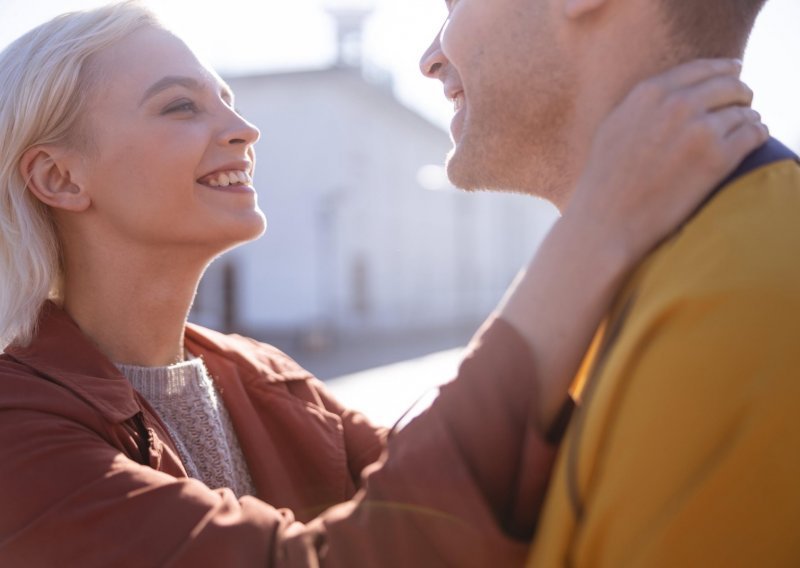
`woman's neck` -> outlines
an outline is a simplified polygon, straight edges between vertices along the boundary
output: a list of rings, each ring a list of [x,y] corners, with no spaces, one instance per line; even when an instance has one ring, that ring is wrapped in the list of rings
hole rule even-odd
[[[112,362],[143,366],[164,366],[183,360],[183,339],[186,320],[200,278],[208,261],[190,258],[186,255],[153,255],[151,251],[128,251],[124,254],[100,255],[104,258],[87,258],[85,254],[71,255],[65,250],[64,308],[83,331]]]

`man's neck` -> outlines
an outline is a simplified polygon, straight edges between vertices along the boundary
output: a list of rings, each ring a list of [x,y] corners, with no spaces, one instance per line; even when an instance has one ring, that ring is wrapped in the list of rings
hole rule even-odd
[[[636,30],[633,24],[636,20],[632,14],[618,13],[611,30],[607,29],[601,35],[588,33],[573,45],[573,52],[569,54],[577,64],[577,84],[573,114],[563,130],[565,147],[569,148],[569,155],[563,157],[563,163],[558,166],[564,177],[563,191],[551,200],[563,212],[570,200],[576,183],[586,168],[596,133],[603,122],[640,82],[664,71],[679,62],[678,55],[667,48],[668,38],[651,34],[645,41],[642,30]],[[643,26],[652,31],[655,26]]]

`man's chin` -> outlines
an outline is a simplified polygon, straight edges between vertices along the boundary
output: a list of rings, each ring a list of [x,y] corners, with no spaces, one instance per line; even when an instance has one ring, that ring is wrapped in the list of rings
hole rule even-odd
[[[454,187],[467,191],[476,191],[486,189],[488,180],[480,173],[482,168],[477,164],[475,159],[471,159],[465,156],[461,146],[456,145],[448,155],[446,163],[447,176]]]
[[[524,169],[511,163],[504,163],[499,159],[495,159],[482,147],[475,151],[462,141],[448,155],[446,165],[447,175],[453,186],[468,192],[485,191],[524,194],[544,199],[556,203],[563,190],[563,180],[548,174],[553,174],[542,164],[534,168],[535,172],[527,171],[533,168]],[[530,160],[530,164],[536,164],[535,160]]]

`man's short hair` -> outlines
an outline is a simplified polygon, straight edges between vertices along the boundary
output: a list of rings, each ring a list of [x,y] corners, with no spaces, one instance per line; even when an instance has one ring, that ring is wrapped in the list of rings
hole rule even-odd
[[[676,46],[688,56],[715,57],[741,57],[756,18],[767,0],[659,0],[662,8],[676,40]]]

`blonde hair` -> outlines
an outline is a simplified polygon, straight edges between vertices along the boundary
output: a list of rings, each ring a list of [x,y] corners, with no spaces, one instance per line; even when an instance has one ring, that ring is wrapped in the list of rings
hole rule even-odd
[[[27,345],[33,336],[42,305],[48,298],[57,300],[60,294],[61,266],[58,239],[49,210],[27,190],[27,182],[19,171],[20,159],[29,148],[42,144],[75,144],[80,136],[79,121],[86,92],[92,85],[91,71],[87,62],[92,55],[119,41],[138,29],[149,26],[162,27],[155,15],[136,0],[132,0],[85,11],[64,14],[26,33],[0,53],[0,351],[11,343]]]

